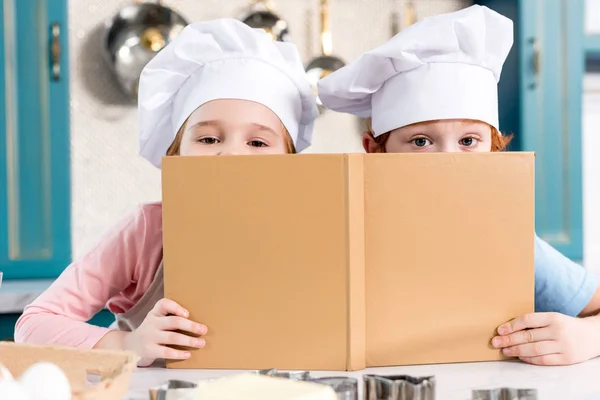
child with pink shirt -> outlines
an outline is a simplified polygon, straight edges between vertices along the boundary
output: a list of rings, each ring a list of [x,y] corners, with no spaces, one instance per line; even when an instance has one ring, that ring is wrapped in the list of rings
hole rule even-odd
[[[292,44],[273,41],[266,32],[251,28],[233,18],[190,24],[178,37],[151,60],[141,73],[139,89],[139,134],[140,154],[159,169],[163,155],[182,156],[295,153],[310,146],[314,121],[317,115],[316,98],[308,82],[296,47]],[[162,231],[162,203],[143,204],[108,232],[95,248],[69,266],[50,288],[25,309],[15,328],[15,342],[56,344],[86,348],[132,350],[140,356],[139,366],[149,366],[156,360],[189,358],[189,352],[175,349],[170,346],[201,348],[208,328],[199,321],[191,321],[187,310],[163,296]],[[116,316],[116,322],[109,328],[93,326],[86,322],[106,306]],[[182,330],[197,334],[198,339],[178,332]]]

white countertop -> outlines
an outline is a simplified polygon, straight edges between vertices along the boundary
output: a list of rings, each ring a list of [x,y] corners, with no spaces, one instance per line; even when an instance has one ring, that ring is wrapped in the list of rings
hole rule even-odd
[[[34,300],[53,283],[54,280],[50,279],[33,279],[31,280],[3,280],[0,286],[0,314],[15,313],[21,313],[25,307]]]
[[[585,400],[600,399],[600,358],[580,364],[563,367],[545,367],[529,365],[518,361],[431,365],[385,368],[374,368],[356,372],[310,372],[314,377],[329,376],[350,376],[360,378],[365,374],[378,374],[385,375],[406,374],[414,376],[427,376],[434,375],[436,380],[436,400],[470,400],[472,389],[489,389],[498,387],[531,388],[538,390],[538,400]],[[199,370],[171,370],[152,368],[140,368],[132,376],[130,390],[124,400],[149,400],[148,389],[162,384],[171,379],[194,381],[234,374],[241,371]],[[359,393],[363,389],[359,385]]]

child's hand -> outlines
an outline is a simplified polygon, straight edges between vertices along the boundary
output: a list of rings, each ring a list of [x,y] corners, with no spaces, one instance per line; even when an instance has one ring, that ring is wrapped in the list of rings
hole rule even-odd
[[[600,321],[599,317],[581,318],[575,318],[557,313],[531,313],[514,319],[498,328],[498,335],[492,339],[492,345],[497,348],[502,348],[505,355],[517,357],[525,362],[538,365],[568,365],[583,362],[600,355]]]
[[[186,351],[178,350],[167,347],[169,345],[174,345],[192,348],[202,348],[205,344],[204,339],[192,337],[175,331],[179,330],[203,336],[208,331],[206,326],[188,320],[189,312],[173,301],[168,299],[160,299],[138,328],[126,336],[124,342],[126,349],[136,352],[140,358],[138,366],[149,366],[157,359],[187,359],[191,354]]]

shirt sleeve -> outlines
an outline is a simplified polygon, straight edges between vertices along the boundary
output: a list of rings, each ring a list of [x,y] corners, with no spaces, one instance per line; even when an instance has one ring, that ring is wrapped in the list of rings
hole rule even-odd
[[[87,323],[94,315],[103,309],[110,298],[122,291],[131,284],[143,250],[146,226],[142,207],[104,235],[97,246],[80,259],[68,266],[52,285],[33,302],[27,306],[16,324],[14,338],[17,343],[53,344],[86,348],[92,348],[110,329],[91,325]]]
[[[536,235],[535,240],[535,312],[556,312],[575,317],[585,308],[597,290],[599,283],[599,278],[584,267],[574,262],[555,249]]]

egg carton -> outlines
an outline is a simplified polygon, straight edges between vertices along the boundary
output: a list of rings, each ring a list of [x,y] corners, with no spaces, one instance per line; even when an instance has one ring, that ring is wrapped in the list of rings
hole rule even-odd
[[[39,363],[51,363],[60,368],[68,380],[71,390],[71,400],[121,400],[127,393],[132,373],[137,367],[138,358],[134,353],[118,351],[94,350],[88,350],[62,346],[19,344],[11,342],[0,342],[0,364],[7,368],[14,378],[21,377],[29,368]]]

